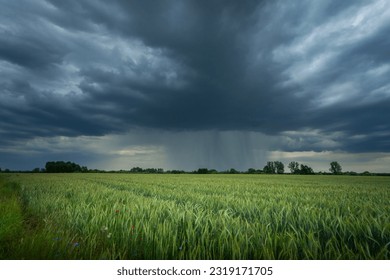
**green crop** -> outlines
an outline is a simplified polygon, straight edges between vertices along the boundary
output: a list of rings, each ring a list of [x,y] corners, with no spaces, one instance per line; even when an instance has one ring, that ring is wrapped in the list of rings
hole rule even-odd
[[[4,258],[25,259],[390,259],[390,177],[262,175],[230,175],[106,174],[15,174],[7,179],[18,183],[18,197],[24,218],[23,233],[15,234],[11,249]]]

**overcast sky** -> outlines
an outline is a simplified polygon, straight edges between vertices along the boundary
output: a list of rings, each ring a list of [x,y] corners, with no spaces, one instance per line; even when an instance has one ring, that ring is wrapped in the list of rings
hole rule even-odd
[[[364,0],[214,1],[178,1],[18,0],[0,0],[0,168],[30,170],[35,167],[44,167],[46,161],[58,160],[73,161],[90,168],[111,169],[129,169],[134,166],[192,170],[203,167],[221,170],[232,168],[244,171],[250,167],[263,168],[267,160],[280,160],[286,164],[293,160],[310,165],[317,171],[328,171],[330,161],[338,160],[344,170],[390,172],[390,0]]]

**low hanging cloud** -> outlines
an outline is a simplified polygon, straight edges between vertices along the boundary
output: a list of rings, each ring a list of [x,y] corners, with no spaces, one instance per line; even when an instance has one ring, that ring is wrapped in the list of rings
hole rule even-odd
[[[23,151],[43,153],[34,157],[37,164],[44,161],[50,147],[49,142],[67,138],[72,144],[58,141],[58,147],[75,146],[88,147],[94,137],[101,139],[100,144],[105,153],[88,150],[79,153],[78,159],[88,163],[104,162],[104,156],[123,157],[122,163],[108,164],[106,168],[118,168],[132,157],[136,163],[147,157],[146,165],[160,164],[172,168],[195,168],[202,165],[217,168],[235,167],[239,169],[262,164],[269,156],[268,151],[298,151],[364,153],[390,153],[390,129],[388,121],[390,117],[390,59],[388,50],[390,46],[390,3],[384,0],[370,1],[218,1],[207,2],[191,1],[58,1],[54,0],[38,1],[0,1],[0,141],[1,165],[17,166],[22,154],[14,147],[24,147]],[[107,137],[125,139],[112,148],[102,144]],[[154,151],[145,153],[135,152],[134,147]],[[52,151],[53,157],[66,154]]]

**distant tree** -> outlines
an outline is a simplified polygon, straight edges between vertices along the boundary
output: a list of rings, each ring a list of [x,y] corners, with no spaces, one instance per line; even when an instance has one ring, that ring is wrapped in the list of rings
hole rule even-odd
[[[289,163],[288,167],[290,170],[292,174],[298,174],[300,173],[299,164],[298,162],[294,161],[293,161]]]
[[[284,164],[282,162],[278,161],[274,161],[274,163],[275,169],[277,174],[283,174],[284,172]]]
[[[263,173],[263,170],[259,169],[250,168],[245,172],[248,174],[259,174]]]
[[[257,171],[253,168],[249,168],[247,171],[248,174],[255,174],[256,172]]]
[[[38,168],[35,168],[31,171],[34,173],[39,173],[40,172],[40,168],[36,167]]]
[[[46,172],[50,173],[54,173],[58,170],[57,169],[55,162],[46,162],[45,167]]]
[[[277,173],[278,174],[283,174],[284,172],[284,165],[282,162],[278,161],[272,161],[274,162],[269,161],[263,169],[263,172],[267,174],[273,174]]]
[[[51,173],[64,173],[81,172],[81,166],[73,162],[55,161],[57,162],[47,162],[45,166],[46,172]]]
[[[143,172],[151,174],[156,173],[157,173],[157,169],[153,168],[147,168],[143,170],[145,171]]]
[[[271,161],[267,162],[266,167],[265,165],[263,169],[264,173],[269,174],[275,174],[276,172],[276,168],[274,162],[269,162]]]
[[[201,174],[208,174],[209,172],[207,168],[200,168],[194,173]]]
[[[232,174],[236,174],[240,173],[240,172],[233,168],[230,168],[227,172],[227,173]]]
[[[133,173],[142,173],[143,171],[143,169],[139,167],[134,167],[130,169],[130,172]]]
[[[342,172],[342,168],[340,164],[336,161],[334,161],[330,163],[330,168],[329,170],[334,174],[341,174]]]
[[[299,173],[305,175],[314,174],[314,172],[312,168],[306,165],[301,164],[300,166],[300,170]]]
[[[180,174],[187,173],[183,170],[168,170],[167,173],[176,174]]]

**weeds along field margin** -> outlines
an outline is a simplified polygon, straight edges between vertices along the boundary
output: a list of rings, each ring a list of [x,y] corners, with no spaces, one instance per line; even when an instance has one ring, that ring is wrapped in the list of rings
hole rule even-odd
[[[390,259],[390,177],[261,175],[117,174],[10,174],[5,179],[18,187],[17,195],[19,221],[22,214],[23,224],[3,241],[3,258],[14,259]]]

